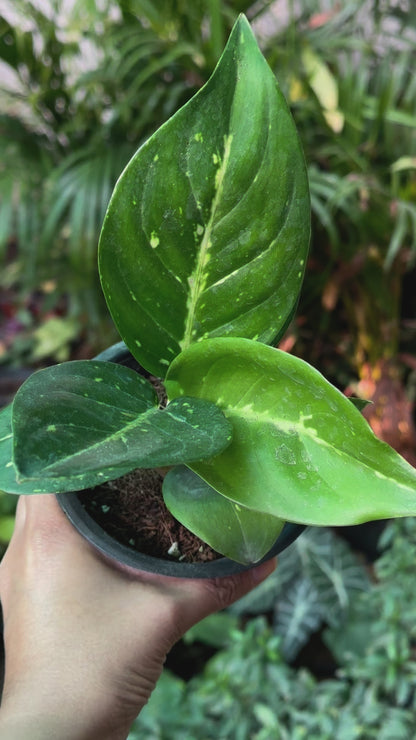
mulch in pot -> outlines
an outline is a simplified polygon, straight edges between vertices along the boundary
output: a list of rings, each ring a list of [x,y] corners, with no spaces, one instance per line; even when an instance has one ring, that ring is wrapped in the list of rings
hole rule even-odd
[[[221,556],[188,530],[173,517],[164,504],[162,492],[163,477],[158,471],[151,469],[140,469],[90,490],[78,493],[79,498],[89,515],[109,534],[119,542],[144,554],[159,558],[190,563],[213,561]]]

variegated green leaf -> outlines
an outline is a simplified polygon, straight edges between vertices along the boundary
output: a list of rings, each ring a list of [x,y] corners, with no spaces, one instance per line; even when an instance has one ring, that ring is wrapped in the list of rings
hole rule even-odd
[[[169,397],[174,398],[187,394],[217,403],[233,425],[233,441],[226,450],[211,460],[189,465],[192,469],[218,491],[238,503],[289,521],[317,525],[347,525],[380,518],[416,515],[416,470],[391,448],[376,437],[358,410],[316,370],[303,361],[286,353],[246,339],[222,338],[201,342],[189,348],[172,363],[166,382]]]
[[[172,359],[182,350],[202,337],[243,336],[271,343],[284,328],[296,304],[303,276],[309,238],[310,209],[306,170],[299,140],[288,107],[244,17],[239,17],[218,66],[207,84],[142,146],[123,173],[115,189],[105,219],[99,245],[99,264],[104,293],[118,330],[136,359],[147,369],[163,378]]]
[[[118,477],[136,468],[166,466],[185,461],[204,459],[221,451],[231,439],[231,427],[220,410],[214,404],[198,399],[181,399],[168,405],[167,409],[159,409],[157,398],[151,384],[132,370],[110,362],[94,361],[79,361],[66,363],[34,373],[18,391],[13,404],[14,463],[18,473],[18,480],[34,480],[34,487],[39,490],[38,482],[46,488],[52,480],[53,490],[75,490],[92,486]]]
[[[67,489],[66,487],[67,479],[55,478],[50,478],[43,481],[37,480],[36,482],[29,480],[19,482],[17,479],[17,472],[13,462],[13,443],[12,420],[12,406],[11,404],[0,411],[0,490],[13,494],[22,494],[51,493],[60,492]],[[79,482],[75,483],[75,475],[73,479],[74,486],[77,490],[82,488],[82,476],[79,477]]]
[[[13,453],[12,413],[12,404],[0,410],[0,490],[10,493],[23,494],[34,492],[32,484],[18,484],[16,477],[16,471],[12,461]]]

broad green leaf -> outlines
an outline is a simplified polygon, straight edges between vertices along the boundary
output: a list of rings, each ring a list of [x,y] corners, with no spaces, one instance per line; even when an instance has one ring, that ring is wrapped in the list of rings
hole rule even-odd
[[[208,83],[143,145],[125,169],[116,186],[105,219],[99,245],[99,265],[104,294],[120,334],[142,366],[163,378],[172,359],[188,346],[202,338],[220,336],[244,336],[270,344],[283,329],[297,301],[303,275],[309,240],[310,210],[307,178],[301,146],[288,107],[244,17],[239,17],[218,65]]]
[[[11,404],[0,411],[0,490],[13,494],[23,494],[54,493],[69,490],[67,478],[48,478],[43,481],[39,480],[34,481],[28,480],[19,482],[17,479],[17,472],[13,462],[13,443],[12,420],[12,406]],[[71,477],[72,485],[72,490],[78,490],[83,488],[83,477],[81,474],[76,481],[75,475]]]
[[[12,404],[0,410],[0,490],[9,493],[24,494],[33,493],[33,484],[29,483],[18,483],[16,479],[16,471],[12,460],[13,452],[12,413]],[[47,492],[45,490],[36,492]]]
[[[21,494],[54,493],[69,490],[67,478],[48,478],[43,481],[37,479],[36,481],[31,480],[17,481],[17,472],[13,460],[12,404],[0,411],[0,490],[12,494]],[[77,480],[75,476],[71,477],[73,490],[83,489],[83,476],[79,476]]]
[[[186,466],[177,466],[166,474],[163,484],[163,495],[166,506],[179,521],[218,552],[238,562],[246,564],[257,562],[270,550],[283,528],[284,522],[274,517],[248,509],[222,496]]]
[[[72,475],[70,480],[66,477],[53,477],[55,478],[17,480],[17,472],[13,460],[12,404],[0,411],[0,490],[10,494],[25,495],[43,493],[56,493],[71,490],[81,490],[85,485],[84,474],[78,476]],[[102,482],[108,479],[102,476],[99,482]]]
[[[156,395],[151,384],[132,370],[110,362],[94,361],[79,361],[66,363],[34,373],[17,392],[13,405],[14,464],[18,472],[18,480],[40,480],[44,486],[59,478],[59,490],[73,490],[90,487],[104,481],[116,478],[136,468],[173,465],[180,462],[203,459],[218,453],[231,439],[231,428],[221,411],[214,404],[198,399],[179,399],[162,410],[158,408]]]
[[[170,369],[166,383],[169,397],[174,398],[186,394],[202,398],[218,404],[233,425],[233,440],[229,447],[214,459],[189,465],[193,470],[223,495],[240,504],[294,522],[317,525],[339,525],[356,524],[367,520],[416,514],[416,470],[386,444],[377,439],[357,408],[317,371],[302,360],[280,351],[246,339],[224,338],[205,341],[191,347],[176,359]]]

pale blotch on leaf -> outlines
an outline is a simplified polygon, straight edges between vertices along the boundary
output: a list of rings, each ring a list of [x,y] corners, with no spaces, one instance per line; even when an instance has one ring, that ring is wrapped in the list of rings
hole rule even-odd
[[[276,458],[283,463],[289,465],[296,465],[296,458],[294,453],[287,445],[283,444],[276,449]]]
[[[153,249],[157,248],[160,242],[156,232],[153,232],[151,233],[150,244]]]

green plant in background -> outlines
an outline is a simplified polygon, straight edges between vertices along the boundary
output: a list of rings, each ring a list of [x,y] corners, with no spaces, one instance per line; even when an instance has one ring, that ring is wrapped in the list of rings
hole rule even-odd
[[[0,556],[1,558],[10,540],[13,533],[14,527],[15,512],[17,501],[16,496],[8,494],[0,490]]]
[[[54,0],[45,8],[31,2],[5,2],[0,12],[0,59],[3,83],[0,92],[0,144],[2,155],[0,170],[0,248],[3,284],[18,286],[24,293],[37,288],[43,280],[56,280],[58,291],[68,295],[70,313],[90,324],[96,314],[94,325],[98,331],[102,310],[96,283],[96,247],[102,222],[115,181],[138,146],[197,91],[210,75],[237,13],[246,10],[250,3],[239,0],[235,2],[168,0],[155,4],[138,0],[99,3],[79,1],[63,10],[60,2]],[[260,3],[257,13],[269,3]]]
[[[416,711],[416,664],[415,660],[416,616],[416,602],[414,596],[414,566],[416,554],[416,523],[414,519],[407,519],[401,522],[390,523],[379,543],[384,552],[375,565],[375,584],[370,591],[351,602],[347,623],[327,631],[325,640],[339,663],[344,666],[345,676],[356,683],[370,677],[374,693],[388,703]]]
[[[104,293],[114,320],[131,353],[146,370],[163,379],[170,403],[162,410],[151,384],[129,369],[99,360],[66,363],[33,374],[17,393],[13,406],[2,412],[2,488],[12,492],[32,493],[80,490],[116,478],[138,467],[171,467],[163,483],[164,502],[177,519],[218,551],[242,563],[256,562],[268,552],[286,521],[318,525],[344,525],[387,516],[404,516],[416,511],[416,471],[395,452],[376,438],[355,406],[305,362],[269,346],[282,335],[294,313],[305,266],[309,237],[309,199],[305,166],[297,134],[285,101],[244,17],[240,17],[211,80],[139,149],[116,184],[100,237],[99,266]]]
[[[239,620],[266,614],[271,616],[272,632],[279,637],[279,653],[288,662],[293,661],[312,636],[329,624],[334,635],[339,628],[340,643],[347,622],[360,595],[370,589],[372,585],[368,566],[353,552],[348,544],[330,529],[321,527],[306,529],[298,539],[279,555],[278,567],[266,581],[233,605],[225,612],[208,617],[189,631],[183,640],[188,644],[198,641],[217,648],[222,648],[228,645],[231,631],[238,628]],[[333,649],[334,655],[338,658],[339,651]]]
[[[343,388],[359,375],[372,381],[378,375],[388,375],[389,365],[403,339],[400,310],[404,273],[411,268],[415,242],[415,108],[413,7],[383,6],[376,0],[368,3],[347,0],[324,14],[318,0],[289,5],[289,22],[276,22],[267,2],[166,0],[156,4],[137,0],[108,3],[76,2],[65,18],[59,12],[60,3],[52,3],[52,17],[20,0],[2,9],[0,55],[17,84],[18,94],[13,96],[4,89],[0,96],[0,141],[3,153],[0,177],[0,240],[3,246],[17,242],[18,254],[2,272],[2,282],[19,286],[25,291],[45,278],[57,280],[59,290],[69,292],[70,313],[91,327],[94,310],[96,331],[101,331],[102,308],[95,289],[95,252],[100,226],[116,178],[137,147],[207,80],[238,11],[246,12],[259,30],[261,45],[287,96],[304,146],[309,170],[313,219],[313,255],[300,307],[301,317],[309,319],[298,332],[297,353],[315,364]],[[414,348],[414,329],[410,332],[411,352]],[[374,415],[375,406],[365,412]]]
[[[414,518],[390,523],[383,536],[383,553],[375,564],[376,584],[358,594],[354,587],[346,587],[349,603],[341,623],[326,630],[325,639],[336,657],[339,667],[336,678],[317,681],[308,670],[291,668],[282,656],[282,638],[274,634],[261,618],[252,619],[243,631],[233,621],[223,637],[226,647],[208,662],[202,674],[187,683],[166,671],[150,700],[131,730],[129,740],[145,736],[151,740],[176,740],[184,737],[195,740],[254,738],[258,740],[332,740],[410,740],[413,736],[416,705],[415,615],[414,565],[416,553],[416,527]]]
[[[403,359],[412,367],[411,355],[415,352],[414,303],[410,303],[408,274],[414,274],[416,250],[416,142],[414,134],[416,123],[416,87],[413,74],[416,52],[414,32],[415,10],[411,4],[405,9],[392,4],[345,2],[336,8],[318,15],[319,3],[311,2],[301,3],[277,46],[275,36],[265,40],[265,52],[276,70],[289,99],[308,162],[313,219],[311,260],[299,309],[303,322],[294,332],[297,336],[296,353],[317,365],[341,387],[352,385],[356,393],[375,400],[364,412],[378,434],[404,454],[414,465],[416,437],[411,407],[404,391],[406,376]],[[361,382],[354,386],[357,374]]]
[[[273,613],[273,632],[280,637],[279,649],[282,655],[288,661],[293,660],[312,635],[324,625],[329,625],[335,629],[345,623],[346,616],[360,594],[370,588],[370,580],[367,570],[347,544],[332,531],[325,528],[308,528],[293,544],[279,555],[279,565],[275,572],[260,586],[229,609],[230,613],[236,615],[256,615],[266,613]]]

